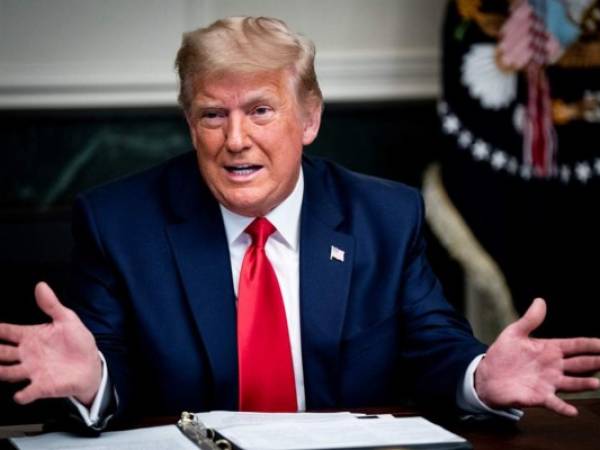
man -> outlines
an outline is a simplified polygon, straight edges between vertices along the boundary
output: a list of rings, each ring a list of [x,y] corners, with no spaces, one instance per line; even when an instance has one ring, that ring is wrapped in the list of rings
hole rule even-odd
[[[111,414],[175,414],[181,410],[226,409],[286,411],[395,404],[407,389],[420,402],[472,413],[487,412],[519,417],[510,407],[541,405],[570,416],[577,411],[555,395],[556,390],[578,391],[598,388],[597,378],[570,376],[600,369],[600,339],[537,340],[527,337],[544,319],[545,303],[537,299],[522,319],[507,328],[487,352],[444,299],[440,287],[426,262],[422,235],[423,207],[419,193],[400,184],[355,174],[330,163],[302,156],[302,147],[314,141],[320,125],[322,98],[313,68],[314,46],[277,19],[228,18],[185,35],[176,62],[180,78],[180,97],[196,152],[176,158],[163,165],[81,196],[74,207],[75,260],[72,299],[76,313],[62,306],[46,284],[36,286],[36,302],[53,321],[41,326],[0,325],[0,380],[31,382],[14,396],[22,404],[44,397],[71,397],[89,426],[102,428]]]

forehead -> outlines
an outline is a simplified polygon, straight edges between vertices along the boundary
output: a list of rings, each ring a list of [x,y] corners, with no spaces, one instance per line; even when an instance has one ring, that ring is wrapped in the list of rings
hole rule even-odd
[[[296,96],[294,86],[294,79],[288,71],[280,70],[276,71],[265,71],[249,73],[239,72],[231,72],[209,75],[198,80],[195,85],[194,104],[214,103],[250,102],[263,99],[272,101],[289,102],[295,100]]]

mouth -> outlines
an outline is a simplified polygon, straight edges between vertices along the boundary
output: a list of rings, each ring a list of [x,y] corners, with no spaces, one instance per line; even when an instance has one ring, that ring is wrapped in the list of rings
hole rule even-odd
[[[260,165],[248,164],[237,164],[235,165],[228,165],[224,166],[225,170],[235,178],[238,179],[245,179],[251,177],[258,172],[264,167]]]

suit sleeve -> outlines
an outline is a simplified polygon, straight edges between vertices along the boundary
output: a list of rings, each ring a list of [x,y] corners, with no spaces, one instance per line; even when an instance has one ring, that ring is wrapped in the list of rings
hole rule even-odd
[[[477,355],[485,353],[486,347],[474,338],[468,322],[455,311],[445,298],[440,284],[427,261],[425,240],[423,235],[424,207],[421,195],[416,193],[417,221],[413,235],[407,250],[406,261],[401,281],[400,298],[403,335],[400,349],[401,357],[409,371],[409,378],[414,387],[415,398],[426,405],[456,405],[457,393],[461,386],[468,366]]]
[[[109,376],[119,400],[116,417],[123,415],[131,403],[132,391],[131,381],[135,375],[131,371],[127,345],[128,339],[126,326],[128,313],[126,301],[127,297],[125,286],[104,250],[102,240],[92,206],[85,197],[78,197],[73,210],[73,228],[74,242],[72,276],[69,300],[71,306],[95,337],[98,348],[105,357]]]

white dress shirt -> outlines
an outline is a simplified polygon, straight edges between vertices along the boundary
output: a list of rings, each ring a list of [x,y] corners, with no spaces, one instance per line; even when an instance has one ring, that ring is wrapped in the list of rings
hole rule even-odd
[[[279,205],[265,216],[275,226],[276,230],[265,243],[265,250],[277,276],[285,308],[292,355],[298,410],[303,412],[306,407],[302,358],[302,350],[300,330],[299,265],[300,218],[304,188],[303,174],[301,170],[299,178],[292,193]],[[229,249],[234,291],[237,299],[239,279],[243,258],[252,238],[243,231],[255,218],[238,215],[220,205]],[[471,362],[466,371],[462,383],[457,389],[457,404],[464,410],[472,414],[493,414],[512,420],[517,420],[524,414],[517,409],[498,410],[490,408],[478,398],[474,385],[474,373],[479,362],[484,355],[480,355]],[[117,394],[106,387],[110,386],[103,357],[103,373],[101,387],[90,410],[72,398],[86,424],[91,427],[101,421],[107,422],[103,415],[103,411],[99,411],[99,404],[109,404],[103,396]]]
[[[300,219],[304,187],[303,175],[301,170],[299,178],[293,191],[283,202],[265,216],[277,230],[266,241],[265,252],[275,271],[281,292],[285,310],[291,349],[295,381],[298,411],[305,411],[305,398],[300,329],[299,292],[299,241]],[[238,294],[239,278],[244,255],[251,242],[250,236],[244,231],[255,218],[241,216],[230,211],[221,205],[221,211],[223,218],[230,254],[233,283],[236,299]]]

